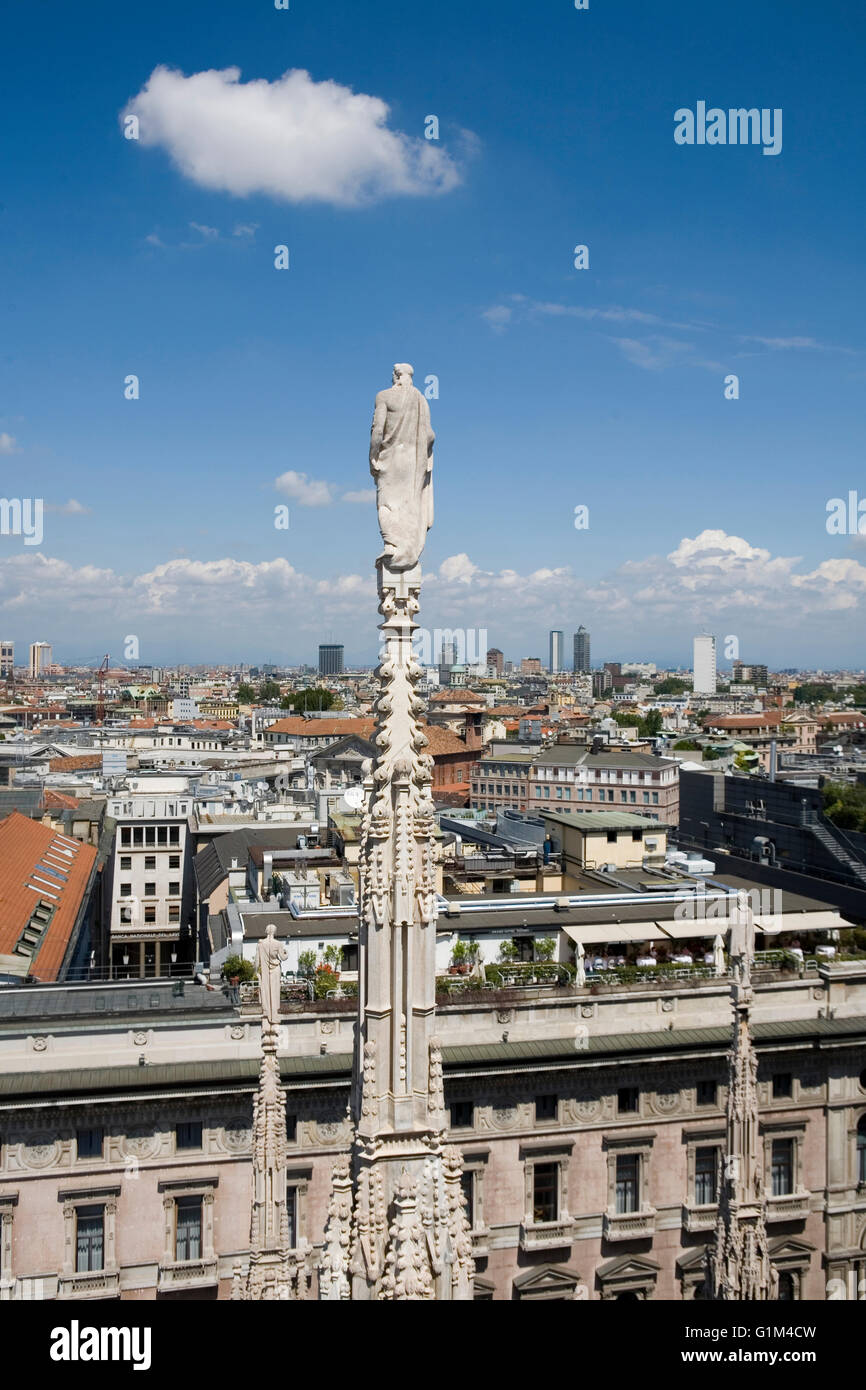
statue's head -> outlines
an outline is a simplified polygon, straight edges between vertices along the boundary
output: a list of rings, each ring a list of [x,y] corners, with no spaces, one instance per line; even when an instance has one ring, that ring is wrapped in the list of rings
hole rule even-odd
[[[275,936],[276,928],[274,922],[269,922],[266,927],[266,934],[268,938],[274,938]]]
[[[394,365],[392,377],[392,384],[396,385],[413,386],[414,369],[411,365],[404,363],[399,363]]]

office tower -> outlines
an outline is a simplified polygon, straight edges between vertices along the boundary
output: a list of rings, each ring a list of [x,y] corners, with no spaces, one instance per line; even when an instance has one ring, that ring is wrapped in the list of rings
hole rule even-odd
[[[694,638],[693,645],[693,692],[703,694],[716,694],[716,641],[713,635],[704,634]]]
[[[549,636],[549,670],[552,675],[562,671],[563,655],[564,633],[561,631],[551,630]]]
[[[590,669],[590,633],[581,625],[574,635],[574,662],[573,669],[575,673],[588,673]]]
[[[458,650],[456,641],[443,641],[441,647],[439,666],[447,670],[457,664],[457,654]]]
[[[320,644],[318,650],[318,672],[320,676],[341,674],[344,669],[344,646],[340,644]]]
[[[10,639],[0,639],[0,678],[11,679],[14,673],[14,641]]]
[[[52,663],[52,645],[45,642],[35,642],[30,645],[29,654],[29,669],[30,677],[34,679],[39,677]]]
[[[504,671],[504,655],[500,649],[492,648],[487,651],[486,658],[486,663],[488,668],[493,668],[497,675],[502,675]]]

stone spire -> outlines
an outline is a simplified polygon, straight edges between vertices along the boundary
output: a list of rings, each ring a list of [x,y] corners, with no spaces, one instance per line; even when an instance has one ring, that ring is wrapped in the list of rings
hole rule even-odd
[[[281,1083],[278,1057],[279,963],[287,952],[276,943],[273,926],[269,924],[266,936],[259,947],[258,966],[263,1011],[261,1040],[262,1054],[258,1089],[253,1102],[253,1191],[250,1230],[250,1255],[247,1269],[235,1268],[232,1296],[233,1300],[302,1299],[309,1295],[311,1267],[310,1253],[305,1240],[292,1250],[287,1207],[287,1155],[285,1094]]]
[[[422,671],[411,650],[422,580],[417,552],[432,518],[432,433],[425,401],[411,384],[411,369],[402,364],[395,372],[403,384],[377,396],[370,464],[379,484],[379,517],[387,552],[377,560],[381,647],[375,715],[377,757],[365,770],[366,810],[362,821],[360,854],[359,1011],[351,1105],[353,1130],[351,1234],[346,1248],[346,1212],[338,1194],[345,1184],[345,1168],[335,1168],[319,1296],[359,1299],[470,1299],[474,1268],[460,1178],[462,1162],[459,1151],[447,1149],[441,1049],[435,1034],[436,914],[432,787],[433,764],[419,720],[425,705],[414,690]],[[396,555],[403,555],[405,568],[389,568]],[[404,532],[413,544],[401,545]]]
[[[757,1090],[757,1060],[752,1041],[750,1020],[753,997],[751,974],[754,957],[755,927],[747,895],[740,892],[732,925],[730,948],[732,967],[733,1038],[729,1055],[729,1077],[726,1118],[726,1150],[720,1182],[719,1209],[714,1243],[708,1247],[706,1297],[717,1300],[769,1300],[777,1297],[777,1277],[770,1261],[765,1217],[766,1207]]]

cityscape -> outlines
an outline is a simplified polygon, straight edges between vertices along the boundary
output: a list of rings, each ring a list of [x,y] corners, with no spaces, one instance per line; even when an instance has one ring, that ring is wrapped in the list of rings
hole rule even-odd
[[[23,66],[6,95],[20,133],[3,208],[10,329],[0,404],[0,512],[0,1297],[31,1323],[39,1362],[123,1361],[148,1372],[196,1360],[181,1304],[231,1304],[226,1369],[247,1365],[251,1302],[564,1302],[596,1303],[605,1333],[635,1318],[629,1369],[661,1333],[660,1372],[689,1361],[829,1364],[849,1329],[820,1306],[866,1300],[866,686],[860,234],[848,127],[824,150],[815,93],[857,106],[862,23],[831,0],[836,24],[796,14],[782,35],[772,0],[749,12],[748,45],[671,0],[669,43],[635,0],[614,17],[601,0],[419,12],[334,0],[327,22],[301,3],[155,4],[147,17],[60,14],[49,38],[22,5],[10,25]],[[69,100],[27,84],[41,47],[82,64]]]

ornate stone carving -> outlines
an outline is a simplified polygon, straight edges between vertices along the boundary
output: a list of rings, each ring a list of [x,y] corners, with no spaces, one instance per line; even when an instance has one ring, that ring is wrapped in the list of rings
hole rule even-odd
[[[765,1300],[775,1298],[777,1281],[769,1256],[757,1076],[757,1060],[751,1039],[750,1020],[753,995],[751,976],[755,950],[754,921],[746,893],[738,893],[737,912],[731,928],[730,954],[732,969],[733,1034],[729,1058],[729,1080],[726,1114],[726,1146],[715,1237],[707,1249],[706,1291],[709,1297],[718,1300]]]
[[[32,1046],[34,1051],[41,1052],[47,1050],[48,1044],[48,1040],[46,1036],[39,1035],[32,1038]]]
[[[48,1167],[56,1161],[60,1153],[60,1142],[49,1135],[35,1134],[25,1145],[21,1146],[21,1159],[23,1166],[36,1169],[40,1169]]]
[[[151,1130],[144,1127],[130,1128],[122,1140],[123,1152],[138,1159],[147,1159],[155,1156],[159,1149],[160,1140],[158,1135]]]
[[[420,596],[420,554],[433,511],[430,478],[432,434],[425,400],[411,385],[411,369],[400,367],[393,387],[377,397],[369,463],[377,482],[379,517],[385,548],[377,563],[381,643],[377,696],[374,701],[376,763],[364,768],[366,807],[360,831],[359,970],[363,1006],[355,1043],[351,1111],[354,1132],[352,1169],[338,1165],[334,1173],[322,1297],[343,1299],[346,1172],[351,1171],[352,1217],[347,1266],[353,1300],[468,1298],[465,1242],[451,1201],[443,1155],[446,1130],[441,1051],[435,1037],[435,975],[436,866],[434,846],[433,763],[419,719],[425,707],[414,690],[423,672],[411,649]]]

